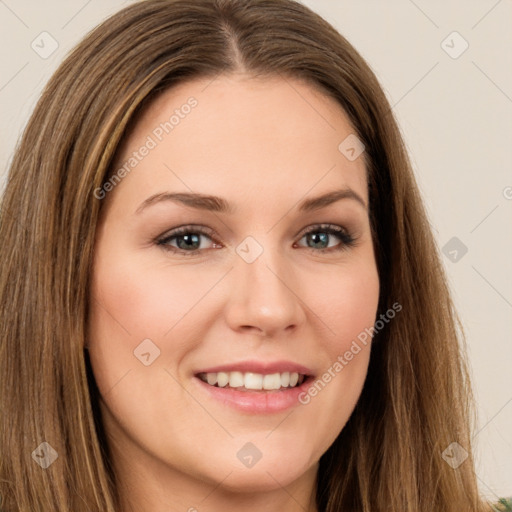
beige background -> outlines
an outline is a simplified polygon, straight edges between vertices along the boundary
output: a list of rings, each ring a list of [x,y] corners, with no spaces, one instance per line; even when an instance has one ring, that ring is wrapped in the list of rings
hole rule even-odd
[[[406,139],[439,245],[446,253],[445,262],[456,302],[467,332],[471,366],[478,405],[479,426],[474,438],[477,454],[477,471],[482,493],[490,497],[512,496],[512,164],[512,2],[508,0],[479,0],[437,1],[415,0],[364,1],[302,0],[328,20],[365,56],[379,78],[389,98]],[[15,145],[45,83],[67,52],[93,26],[129,2],[110,0],[0,0],[0,184],[2,188]],[[52,56],[43,58],[30,47],[33,41],[40,46],[39,53],[51,50],[51,40],[41,32],[48,32],[59,44]],[[460,247],[445,245],[455,236]],[[461,256],[460,243],[467,247],[467,253]],[[41,37],[47,38],[42,49]]]

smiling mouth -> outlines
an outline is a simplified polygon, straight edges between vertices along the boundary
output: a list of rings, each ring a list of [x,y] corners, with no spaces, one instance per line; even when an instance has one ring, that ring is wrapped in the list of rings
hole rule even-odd
[[[213,387],[232,389],[240,391],[274,391],[285,390],[299,387],[310,376],[294,372],[287,372],[267,374],[263,374],[251,372],[244,372],[234,371],[232,372],[200,373],[196,375],[199,379]]]

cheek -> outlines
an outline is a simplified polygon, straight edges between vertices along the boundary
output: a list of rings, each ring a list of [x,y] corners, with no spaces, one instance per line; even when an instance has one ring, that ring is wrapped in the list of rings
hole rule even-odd
[[[157,264],[152,263],[152,259],[134,254],[127,250],[116,253],[107,247],[102,253],[107,257],[98,259],[93,281],[93,297],[98,301],[95,308],[101,320],[101,332],[122,338],[127,338],[127,332],[133,342],[147,338],[163,340],[178,323],[181,329],[186,323],[185,317],[201,300],[222,274],[211,270],[203,266],[198,266],[191,271],[179,266],[166,265],[165,260],[160,257]]]
[[[144,258],[125,248],[121,251],[122,242],[112,237],[110,243],[102,242],[95,261],[92,281],[88,335],[89,351],[98,387],[107,392],[130,370],[130,381],[136,372],[147,369],[136,357],[144,346],[144,353],[150,352],[150,359],[159,354],[151,365],[150,369],[178,368],[184,356],[201,342],[201,332],[208,328],[208,320],[201,314],[202,321],[198,321],[198,313],[204,313],[204,297],[223,273],[205,266],[191,271],[179,266],[173,268],[162,259],[156,264],[148,264],[149,257]]]
[[[323,339],[319,342],[326,356],[325,363],[321,372],[307,391],[299,398],[303,406],[311,409],[309,417],[314,418],[315,428],[325,433],[325,438],[321,441],[324,450],[332,443],[347,422],[358,400],[366,378],[371,346],[371,334],[376,318],[379,294],[379,280],[377,270],[372,257],[362,258],[350,266],[334,268],[326,274],[322,273],[315,276],[316,290],[312,287],[313,282],[309,282],[310,287],[309,300],[313,311],[319,311],[319,321],[325,326]],[[322,285],[322,294],[317,288]]]
[[[331,355],[331,361],[336,360],[337,356],[350,349],[352,342],[360,335],[360,339],[364,339],[364,333],[373,326],[376,319],[379,295],[379,279],[377,269],[372,256],[370,253],[365,257],[355,259],[345,266],[342,265],[321,271],[311,276],[306,284],[309,303],[325,327],[326,335],[323,339],[325,349]]]
[[[180,311],[186,299],[187,289],[183,289],[178,283],[166,283],[152,278],[150,269],[145,268],[127,260],[117,260],[113,265],[105,265],[98,267],[93,289],[94,297],[103,308],[103,313],[99,307],[99,313],[103,316],[108,315],[105,319],[107,323],[117,320],[119,334],[124,336],[128,332],[136,337],[144,337],[159,336],[172,327],[173,320]]]
[[[91,291],[88,337],[89,351],[96,381],[101,392],[107,393],[127,372],[131,372],[129,381],[142,364],[133,354],[144,340],[151,340],[160,351],[160,334],[172,326],[172,304],[176,302],[170,294],[173,288],[168,288],[166,295],[161,291],[165,287],[155,285],[147,276],[147,269],[140,265],[135,257],[128,256],[130,251],[118,249],[123,245],[112,235],[98,244],[99,249],[94,262]],[[164,303],[167,307],[167,314],[162,316],[162,310]],[[153,356],[157,353],[153,349]]]

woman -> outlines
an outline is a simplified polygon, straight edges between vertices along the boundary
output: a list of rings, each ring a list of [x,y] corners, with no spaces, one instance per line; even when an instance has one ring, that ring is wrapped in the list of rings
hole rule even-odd
[[[67,511],[272,510],[289,511],[481,511],[490,509],[479,499],[470,444],[471,394],[454,312],[440,260],[400,134],[386,99],[370,68],[342,36],[307,8],[291,0],[147,0],[124,9],[97,28],[72,52],[48,84],[16,151],[2,205],[0,363],[3,376],[0,489],[3,511]]]

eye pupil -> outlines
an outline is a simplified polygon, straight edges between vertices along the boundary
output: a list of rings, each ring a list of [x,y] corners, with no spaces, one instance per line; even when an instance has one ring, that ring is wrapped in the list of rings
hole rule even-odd
[[[200,235],[194,234],[186,234],[184,235],[177,236],[177,244],[180,249],[195,249],[199,248],[200,244]],[[183,241],[185,243],[179,243]]]
[[[309,240],[313,242],[315,248],[324,248],[328,246],[329,238],[329,234],[320,232],[316,232],[318,233],[311,233],[307,236],[309,236]]]

